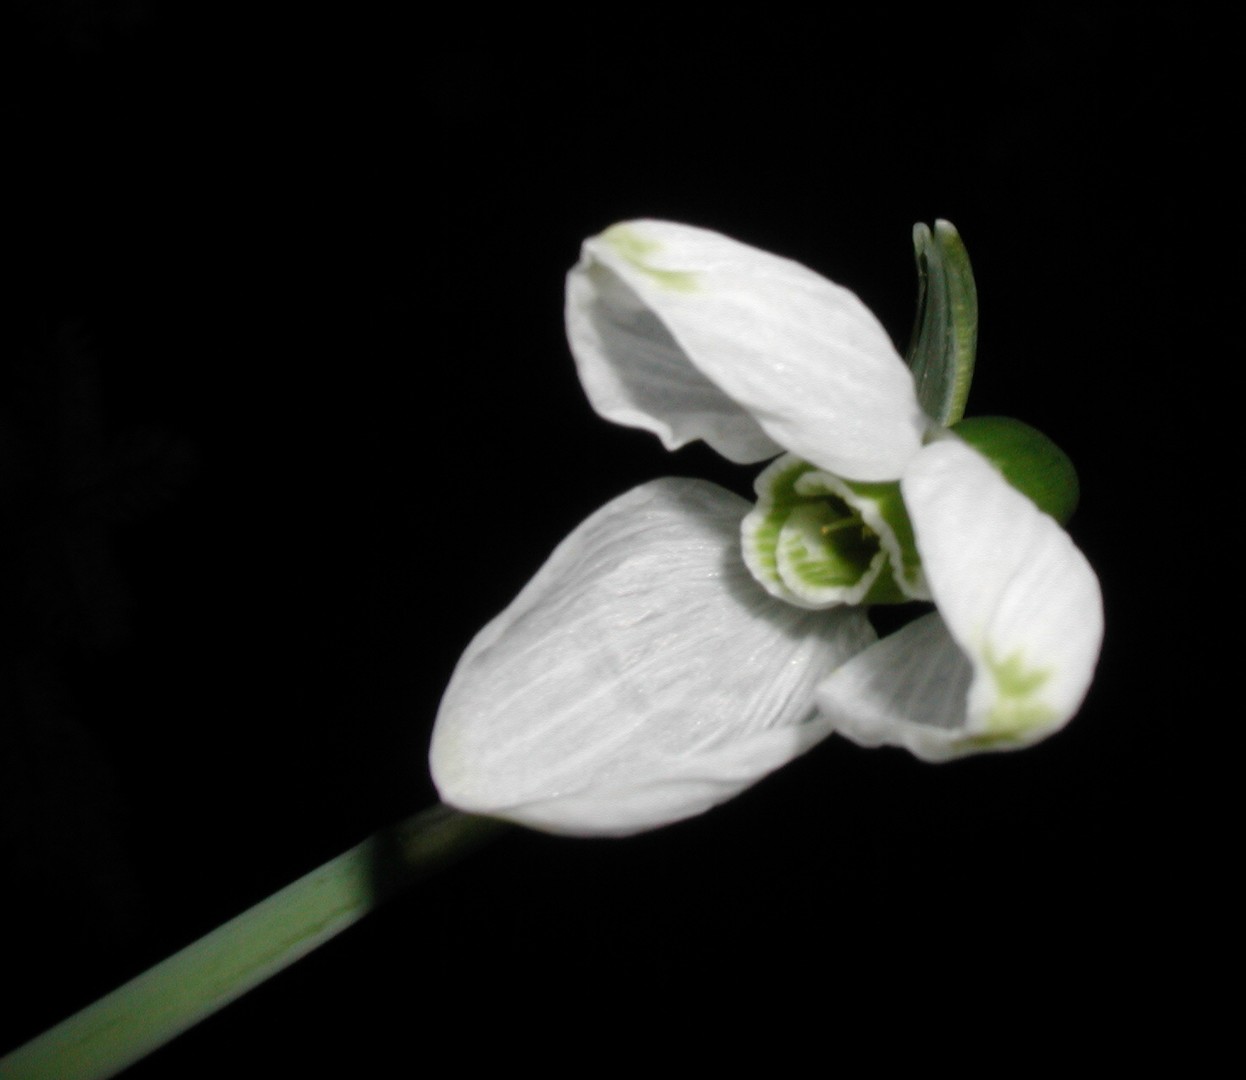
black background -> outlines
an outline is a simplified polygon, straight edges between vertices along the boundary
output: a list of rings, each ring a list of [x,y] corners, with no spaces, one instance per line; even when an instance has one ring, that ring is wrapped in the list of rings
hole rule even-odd
[[[4,846],[4,1046],[12,1046],[378,828],[435,800],[424,757],[437,701],[460,650],[587,512],[636,483],[668,473],[709,477],[745,493],[752,477],[697,446],[669,456],[652,437],[601,422],[584,401],[562,335],[562,285],[582,238],[630,216],[704,224],[805,263],[857,291],[904,347],[913,315],[912,223],[946,216],[960,227],[976,269],[983,323],[970,414],[1017,414],[1055,437],[1080,466],[1084,501],[1069,529],[1102,577],[1108,622],[1101,668],[1080,717],[1033,751],[936,767],[833,740],[709,816],[626,841],[577,841],[516,832],[410,894],[132,1071],[135,1077],[214,1076],[235,1067],[359,1075],[430,1067],[442,1050],[476,1066],[575,1065],[582,1052],[740,1059],[755,1045],[801,1052],[867,1041],[862,1021],[906,1033],[933,1022],[935,1046],[1053,1021],[1105,1030],[1102,1002],[1129,1003],[1131,1031],[1181,1041],[1171,1013],[1219,936],[1214,764],[1226,724],[1209,602],[1230,600],[1210,536],[1237,528],[1219,420],[1240,317],[1242,232],[1229,162],[1241,105],[1223,26],[1182,9],[1151,16],[1051,7],[973,21],[934,15],[705,11],[403,15],[393,6],[157,5],[145,0],[10,5],[3,26],[5,173],[0,440],[4,633],[0,675],[0,833]]]

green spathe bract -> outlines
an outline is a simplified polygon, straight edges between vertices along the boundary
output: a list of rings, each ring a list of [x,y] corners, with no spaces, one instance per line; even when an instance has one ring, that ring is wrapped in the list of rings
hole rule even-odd
[[[923,411],[938,425],[954,424],[964,413],[974,370],[978,323],[977,291],[968,254],[955,227],[945,220],[937,220],[933,231],[922,222],[914,226],[913,237],[918,276],[917,312],[907,359]]]

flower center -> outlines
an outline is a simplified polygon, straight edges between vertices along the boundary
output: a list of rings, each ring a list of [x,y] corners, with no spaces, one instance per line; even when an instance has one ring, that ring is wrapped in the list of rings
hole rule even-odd
[[[756,578],[772,594],[803,607],[821,608],[843,603],[892,603],[927,598],[911,530],[896,483],[850,483],[788,454],[770,465],[757,480],[758,504],[742,524],[744,560]]]
[[[838,497],[825,495],[795,508],[787,523],[799,523],[802,527],[788,530],[785,545],[787,558],[800,558],[809,578],[825,585],[849,586],[860,580],[880,551],[879,537],[864,521],[860,512]]]

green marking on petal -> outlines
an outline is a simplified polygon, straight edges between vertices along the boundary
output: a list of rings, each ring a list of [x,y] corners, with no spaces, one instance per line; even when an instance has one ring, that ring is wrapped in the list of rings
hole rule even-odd
[[[780,535],[785,522],[795,506],[818,501],[796,495],[795,484],[799,477],[815,469],[808,463],[790,454],[779,458],[759,474],[755,484],[759,502],[742,522],[742,542],[745,561],[755,578],[773,594],[784,599],[793,600],[793,596],[785,584],[779,570],[777,553]]]
[[[782,582],[777,567],[777,547],[779,535],[788,512],[786,508],[771,507],[768,511],[760,513],[755,519],[750,513],[744,533],[745,544],[755,553],[757,561],[766,577],[774,583]]]
[[[893,582],[895,598],[871,598],[869,602],[900,602],[910,599],[930,599],[930,593],[925,581],[913,526],[903,502],[898,482],[871,482],[844,481],[856,498],[857,505],[868,509],[867,520],[871,520],[888,553],[890,573],[886,577]]]
[[[984,653],[986,664],[996,684],[998,698],[987,718],[988,732],[986,737],[1005,738],[1017,735],[1051,720],[1053,713],[1049,706],[1037,698],[1038,692],[1051,676],[1051,670],[1027,666],[1019,650],[1002,660],[997,660],[989,647]]]
[[[696,274],[692,272],[668,270],[652,266],[646,261],[648,257],[661,250],[661,245],[655,241],[646,239],[626,225],[611,226],[601,237],[630,265],[667,290],[679,292],[694,292],[699,288]]]

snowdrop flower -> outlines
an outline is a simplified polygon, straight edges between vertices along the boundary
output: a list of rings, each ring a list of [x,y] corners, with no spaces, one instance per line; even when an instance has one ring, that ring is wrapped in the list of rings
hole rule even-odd
[[[738,464],[775,459],[758,477],[755,508],[715,485],[673,479],[646,484],[606,505],[570,535],[515,601],[473,640],[452,676],[435,725],[430,762],[443,801],[462,809],[576,835],[620,835],[686,818],[732,796],[836,730],[864,745],[895,744],[931,761],[1030,744],[1064,726],[1090,685],[1102,632],[1102,608],[1095,574],[1047,509],[1060,514],[1063,491],[1033,486],[1034,461],[1056,451],[1030,428],[966,421],[963,438],[942,426],[959,416],[968,381],[906,366],[880,324],[854,294],[798,264],[705,230],[667,222],[638,220],[589,239],[567,282],[566,329],[579,374],[593,407],[606,419],[650,430],[671,450],[699,438]],[[937,609],[880,642],[864,617],[866,604],[931,600]]]

